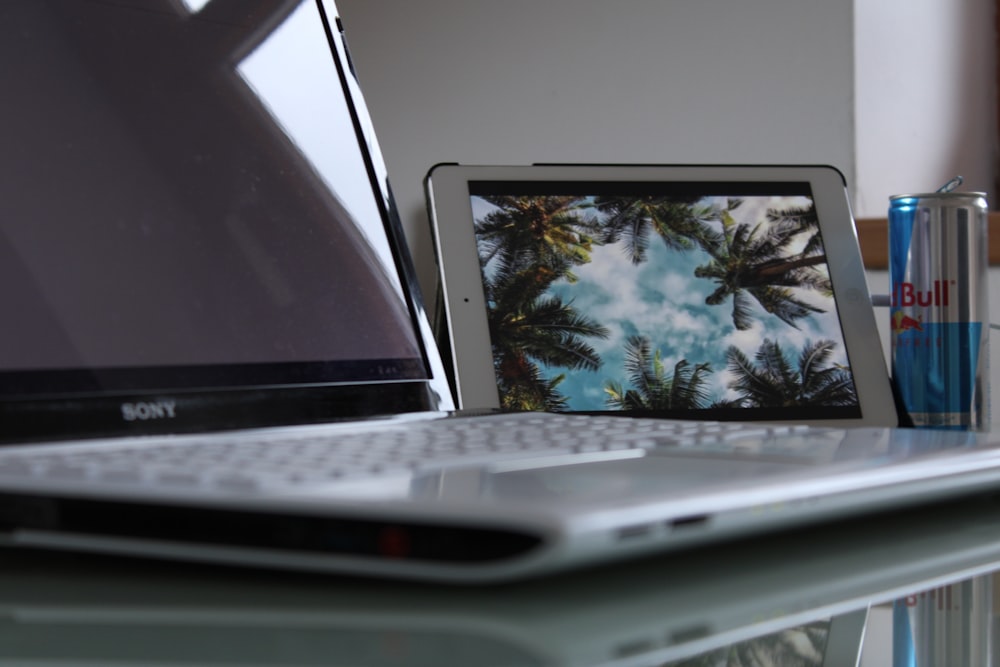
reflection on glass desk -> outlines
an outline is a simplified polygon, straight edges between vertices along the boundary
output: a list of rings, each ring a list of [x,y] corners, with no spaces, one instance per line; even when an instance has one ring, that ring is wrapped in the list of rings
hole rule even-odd
[[[987,575],[1000,565],[1000,504],[981,498],[858,522],[835,524],[759,540],[503,586],[454,587],[0,549],[0,664],[62,666],[214,665],[491,666],[534,666],[747,665],[770,656],[780,665],[856,665],[867,609],[954,582]]]

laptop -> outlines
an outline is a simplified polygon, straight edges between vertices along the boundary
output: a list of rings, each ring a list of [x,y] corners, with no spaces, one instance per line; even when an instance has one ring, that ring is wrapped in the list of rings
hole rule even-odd
[[[897,426],[898,419],[871,304],[843,176],[831,166],[640,165],[555,165],[501,166],[443,165],[434,166],[425,181],[442,272],[437,330],[461,407],[645,414],[683,418],[738,420],[792,420],[798,423]]]
[[[112,3],[19,0],[0,7],[0,43],[12,65],[0,73],[9,104],[0,198],[0,431],[0,542],[9,545],[455,582],[497,582],[995,488],[1000,470],[989,436],[867,427],[853,428],[552,413],[458,414],[413,274],[371,126],[347,53],[335,6],[327,0],[219,2],[128,0]]]

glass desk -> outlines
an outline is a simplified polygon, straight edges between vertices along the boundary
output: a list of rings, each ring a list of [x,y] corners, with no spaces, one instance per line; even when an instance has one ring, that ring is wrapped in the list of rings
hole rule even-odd
[[[779,665],[856,665],[867,611],[874,605],[885,605],[962,581],[989,582],[989,574],[1000,566],[1000,503],[987,497],[858,521],[828,525],[760,539],[503,586],[451,587],[65,554],[0,550],[0,664],[38,667],[276,665],[348,665],[352,667],[473,666],[477,667],[743,665],[773,655]],[[952,652],[988,650],[990,603],[979,601],[936,631]]]

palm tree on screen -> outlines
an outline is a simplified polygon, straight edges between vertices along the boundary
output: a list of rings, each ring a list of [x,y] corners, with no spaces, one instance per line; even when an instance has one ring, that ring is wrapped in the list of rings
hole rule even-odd
[[[815,205],[804,207],[791,207],[783,209],[767,209],[766,218],[770,224],[777,225],[783,227],[783,233],[793,235],[808,231],[811,235],[802,254],[809,255],[817,253],[822,254],[823,250],[819,232],[819,223]]]
[[[824,270],[826,259],[821,247],[809,241],[802,250],[794,252],[788,250],[798,235],[806,231],[801,225],[757,223],[754,227],[746,223],[736,223],[731,211],[741,203],[737,201],[722,213],[723,233],[718,244],[704,246],[711,258],[709,262],[696,268],[693,275],[715,281],[719,286],[705,300],[708,305],[720,305],[732,296],[733,303],[732,320],[738,330],[747,330],[753,325],[752,300],[756,300],[764,309],[794,327],[796,320],[824,310],[795,296],[794,289],[809,288],[830,293],[830,281]]]
[[[650,340],[642,336],[632,336],[627,339],[625,369],[631,387],[626,389],[621,383],[610,381],[605,384],[606,404],[610,410],[664,410],[705,408],[708,403],[708,396],[704,386],[707,377],[711,372],[710,364],[704,363],[693,365],[684,358],[675,364],[672,373],[668,373],[659,350],[653,352]]]
[[[607,215],[602,241],[606,244],[622,241],[627,256],[635,265],[645,261],[651,235],[655,234],[671,249],[684,251],[695,248],[697,244],[713,243],[718,235],[706,224],[718,215],[715,208],[695,205],[701,197],[650,196],[608,197],[597,197],[595,207]]]
[[[599,225],[588,211],[590,205],[580,197],[566,196],[484,196],[484,200],[494,205],[495,209],[476,222],[476,233],[480,260],[484,267],[493,261],[519,269],[547,267],[558,277],[573,281],[572,266],[589,263],[595,235],[599,230]]]
[[[476,222],[479,257],[484,279],[488,323],[502,407],[507,409],[556,411],[566,409],[566,398],[557,389],[565,376],[545,377],[542,367],[595,371],[602,363],[599,355],[586,339],[607,337],[610,330],[575,310],[572,303],[546,293],[556,280],[575,280],[572,268],[589,262],[598,225],[589,211],[591,205],[584,198],[565,196],[489,196],[483,198],[496,208]]]
[[[564,374],[548,379],[543,376],[538,366],[529,362],[524,357],[510,358],[507,363],[524,364],[521,368],[505,368],[498,376],[498,389],[500,393],[502,409],[510,411],[564,411],[568,409],[567,398],[556,388],[565,378]],[[516,381],[507,382],[503,379],[511,376],[516,377]]]
[[[796,360],[790,362],[777,342],[766,338],[752,360],[733,345],[727,351],[727,367],[734,377],[728,386],[737,392],[738,398],[730,403],[735,407],[764,407],[777,408],[795,406],[844,406],[857,404],[857,398],[850,372],[838,365],[829,365],[830,359],[837,346],[832,340],[805,343]]]
[[[592,319],[577,312],[572,305],[555,296],[546,296],[545,292],[555,274],[547,267],[519,270],[501,263],[494,274],[485,278],[485,293],[487,301],[487,319],[493,351],[495,371],[504,409],[556,410],[565,409],[565,398],[556,389],[562,377],[545,380],[538,364],[575,370],[595,370],[602,364],[598,353],[586,342],[586,338],[607,338],[609,330]]]

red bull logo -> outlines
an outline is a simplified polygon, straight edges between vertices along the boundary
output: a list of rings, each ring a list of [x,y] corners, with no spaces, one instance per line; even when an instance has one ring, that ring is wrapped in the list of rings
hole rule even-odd
[[[892,307],[945,307],[949,305],[950,293],[950,286],[954,285],[955,281],[934,280],[930,288],[926,290],[918,290],[913,283],[907,282],[896,283],[892,288],[891,303]]]
[[[908,330],[923,331],[922,318],[915,319],[906,315],[901,311],[897,311],[892,314],[891,325],[892,332],[897,334]]]

